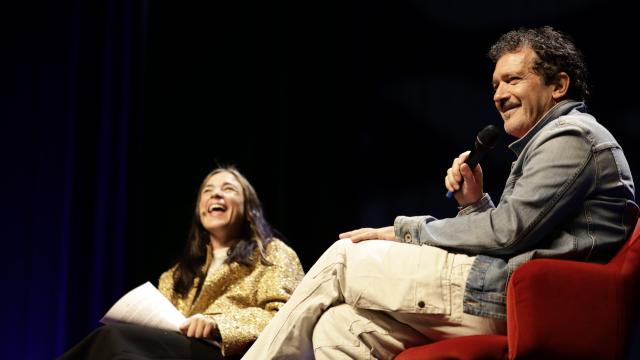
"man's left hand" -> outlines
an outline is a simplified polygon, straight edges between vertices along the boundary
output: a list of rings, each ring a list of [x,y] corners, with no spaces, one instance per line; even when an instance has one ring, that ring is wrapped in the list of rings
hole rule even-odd
[[[361,241],[370,240],[378,240],[397,241],[395,235],[394,226],[387,226],[389,227],[377,228],[363,228],[339,234],[339,239],[344,239],[349,238],[352,242],[356,243]]]

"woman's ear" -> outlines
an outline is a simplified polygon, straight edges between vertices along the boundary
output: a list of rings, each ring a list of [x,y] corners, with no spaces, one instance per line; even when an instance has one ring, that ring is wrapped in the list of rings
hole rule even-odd
[[[567,73],[563,72],[559,72],[556,76],[554,84],[554,90],[552,94],[553,99],[558,101],[565,97],[568,91],[570,83],[570,78]]]

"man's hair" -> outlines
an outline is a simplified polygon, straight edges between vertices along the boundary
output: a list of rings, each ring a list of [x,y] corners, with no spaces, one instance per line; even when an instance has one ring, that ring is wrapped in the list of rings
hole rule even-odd
[[[539,58],[533,66],[533,71],[543,77],[546,85],[554,82],[557,74],[561,72],[567,73],[570,79],[570,85],[566,96],[575,100],[587,100],[590,95],[587,79],[587,69],[581,52],[575,45],[569,35],[556,30],[549,26],[530,29],[522,28],[503,34],[499,39],[490,49],[488,55],[495,64],[504,54],[516,52],[523,48],[531,48]]]

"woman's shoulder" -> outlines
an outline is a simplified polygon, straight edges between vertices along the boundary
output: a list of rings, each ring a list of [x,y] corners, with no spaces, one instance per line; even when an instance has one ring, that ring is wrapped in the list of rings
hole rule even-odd
[[[177,264],[174,264],[173,266],[162,273],[161,274],[159,278],[161,282],[164,281],[168,282],[172,282],[174,277],[174,274],[176,270],[177,266]]]
[[[276,237],[273,237],[271,241],[267,244],[266,249],[267,252],[282,251],[287,251],[294,252],[294,250],[288,245],[283,241]]]
[[[267,245],[265,249],[266,255],[269,260],[272,257],[282,257],[282,256],[291,258],[292,257],[299,261],[298,257],[295,251],[288,245],[283,241],[279,239],[274,237]]]
[[[174,274],[176,266],[174,265],[169,269],[163,272],[160,276],[158,282],[158,288],[161,293],[165,294],[168,298],[170,293],[171,295],[173,291],[174,281]]]

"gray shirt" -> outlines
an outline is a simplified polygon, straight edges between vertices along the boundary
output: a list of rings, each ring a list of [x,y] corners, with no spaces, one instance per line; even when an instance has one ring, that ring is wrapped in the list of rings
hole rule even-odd
[[[634,195],[634,185],[628,164],[620,146],[609,132],[587,113],[584,103],[566,100],[556,105],[523,137],[508,146],[516,155],[499,204],[495,207],[487,193],[479,202],[461,210],[457,217],[439,220],[431,216],[408,217],[398,216],[394,223],[396,237],[407,243],[436,246],[450,251],[477,255],[467,280],[464,298],[464,312],[475,315],[506,319],[506,285],[511,274],[517,267],[534,258],[558,258],[594,262],[606,262],[611,258],[629,236],[639,212]]]

